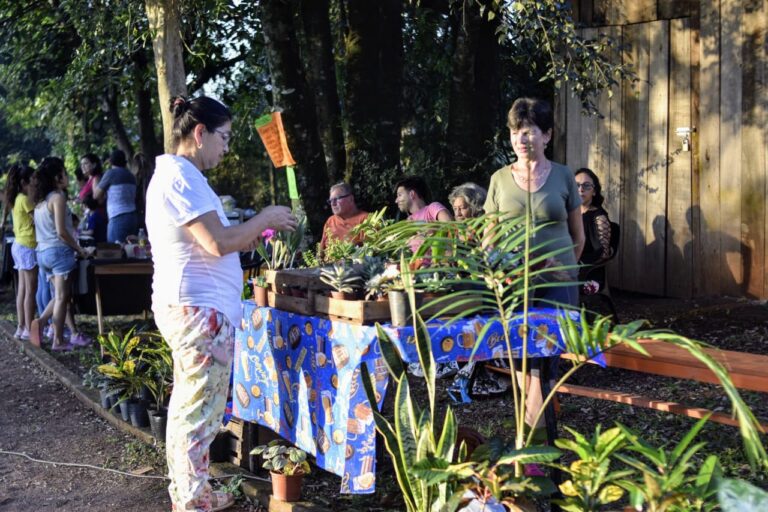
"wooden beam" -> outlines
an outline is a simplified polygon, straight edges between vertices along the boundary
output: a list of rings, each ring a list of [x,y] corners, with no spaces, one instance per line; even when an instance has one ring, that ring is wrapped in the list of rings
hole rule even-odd
[[[712,411],[705,408],[687,406],[679,403],[659,400],[636,394],[568,384],[559,387],[557,392],[595,399],[612,401],[633,406],[657,410],[699,419],[711,413],[709,420],[715,422],[732,426],[739,427],[738,421],[729,415]],[[760,431],[765,433],[768,428],[768,423],[759,423]]]

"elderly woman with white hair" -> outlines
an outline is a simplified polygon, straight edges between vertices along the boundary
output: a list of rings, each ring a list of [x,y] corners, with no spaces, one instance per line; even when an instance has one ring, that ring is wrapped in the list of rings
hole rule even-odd
[[[457,186],[452,190],[448,197],[450,203],[454,212],[455,220],[460,221],[479,216],[484,213],[483,206],[486,200],[487,190],[472,182],[468,182]]]

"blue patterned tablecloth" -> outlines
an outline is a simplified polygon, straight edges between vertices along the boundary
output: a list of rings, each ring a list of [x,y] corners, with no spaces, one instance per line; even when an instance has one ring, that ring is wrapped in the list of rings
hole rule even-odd
[[[379,346],[375,327],[301,315],[266,307],[259,308],[251,301],[244,301],[242,327],[237,330],[235,350],[233,416],[268,427],[315,457],[317,465],[342,477],[341,493],[373,493],[375,488],[375,429],[372,410],[362,385],[360,363],[365,360],[375,386],[379,409],[384,398],[389,378]],[[479,316],[447,325],[439,320],[429,325],[434,357],[437,362],[466,361],[486,320]],[[557,311],[538,309],[530,313],[529,357],[548,357],[562,353],[561,347],[544,336],[558,338]],[[488,330],[475,355],[476,361],[505,357],[502,327],[498,322]],[[418,362],[412,327],[384,326],[406,362]],[[516,358],[522,350],[519,318],[513,324],[513,354]]]

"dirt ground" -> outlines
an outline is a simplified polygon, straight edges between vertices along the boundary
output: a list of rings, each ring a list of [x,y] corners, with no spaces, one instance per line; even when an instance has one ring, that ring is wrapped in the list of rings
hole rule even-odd
[[[0,443],[0,493],[0,512],[51,510],[62,512],[103,511],[145,512],[168,511],[170,507],[166,481],[129,476],[88,468],[66,466],[65,464],[87,464],[130,472],[141,468],[152,467],[148,475],[162,476],[165,471],[163,456],[154,449],[117,430],[78,401],[73,394],[51,375],[41,370],[37,363],[26,357],[0,328]],[[10,294],[2,288],[0,295],[6,325],[16,325],[7,323]],[[3,452],[16,452],[60,464],[39,463]],[[68,355],[69,366],[77,367],[78,355]],[[234,511],[254,510],[246,503],[242,502]]]
[[[162,455],[112,427],[79,403],[73,395],[17,350],[16,346],[4,336],[0,337],[0,450],[26,453],[32,457],[62,463],[90,464],[129,471],[151,465],[151,475],[162,475],[164,471]],[[165,481],[142,479],[91,469],[38,463],[0,452],[0,511],[51,510],[63,511],[108,510],[152,512],[171,509]],[[647,317],[655,327],[665,327],[726,349],[768,354],[768,307],[762,302],[728,299],[685,301],[621,294],[617,298],[617,307],[624,321]],[[657,412],[637,409],[618,404],[566,396],[562,401],[561,427],[570,426],[582,432],[590,432],[596,424],[610,425],[619,421],[644,433],[650,441],[660,444],[674,439],[692,425],[692,420]],[[577,381],[586,385],[626,390],[727,411],[727,405],[717,387],[623,371],[590,367],[577,374]],[[305,497],[335,510],[399,511],[396,485],[388,479],[386,459],[379,467],[377,494],[365,497],[339,496],[339,478],[317,470],[305,485]],[[475,426],[484,435],[512,436],[511,405],[507,396],[454,407],[460,424]],[[707,426],[701,437],[709,443],[707,451],[720,454],[728,473],[768,487],[765,476],[751,474],[740,453],[736,428],[717,425]],[[69,368],[81,374],[93,361],[86,353],[55,356]],[[748,394],[746,399],[764,421],[768,418],[768,401],[758,394]],[[12,300],[6,288],[0,294],[4,320],[12,320]],[[96,331],[93,317],[79,317],[92,335]],[[241,501],[235,510],[254,510],[249,504]],[[448,404],[447,396],[441,392],[441,403]]]

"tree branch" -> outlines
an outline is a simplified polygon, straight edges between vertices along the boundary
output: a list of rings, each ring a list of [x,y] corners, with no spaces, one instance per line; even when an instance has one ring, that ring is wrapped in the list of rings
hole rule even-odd
[[[188,90],[192,93],[198,90],[210,80],[237,63],[242,61],[246,58],[246,54],[241,54],[233,58],[218,62],[212,62],[208,64],[202,69],[200,73],[188,86]]]

